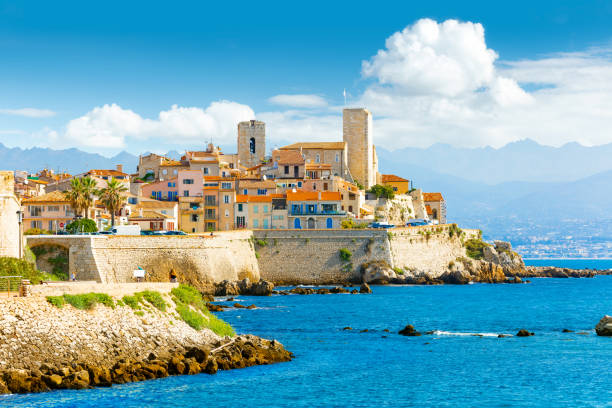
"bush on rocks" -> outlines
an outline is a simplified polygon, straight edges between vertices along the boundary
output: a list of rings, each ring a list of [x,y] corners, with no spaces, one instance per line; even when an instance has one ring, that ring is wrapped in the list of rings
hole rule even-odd
[[[80,310],[92,310],[96,304],[102,304],[113,309],[115,305],[113,298],[107,294],[103,293],[87,293],[85,294],[79,294],[75,295],[65,294],[62,296],[46,296],[47,301],[58,308],[62,308],[67,303]]]

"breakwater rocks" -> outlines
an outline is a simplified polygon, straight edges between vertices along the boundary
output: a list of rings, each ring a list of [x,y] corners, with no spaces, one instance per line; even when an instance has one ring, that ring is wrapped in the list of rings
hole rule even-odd
[[[605,315],[598,323],[595,328],[596,332],[598,336],[612,336],[612,316]]]
[[[352,288],[348,288],[337,286],[330,288],[324,288],[305,287],[299,286],[290,290],[282,291],[275,292],[275,294],[286,295],[292,294],[305,295],[320,294],[318,295],[335,294],[371,294],[372,292],[371,288],[367,283],[363,283],[358,289]]]
[[[218,370],[247,367],[258,364],[268,364],[290,360],[292,356],[280,343],[251,336],[221,336],[206,328],[196,330],[182,320],[169,295],[163,295],[167,308],[163,311],[144,303],[138,311],[121,304],[110,307],[99,304],[88,310],[79,310],[68,304],[59,309],[41,297],[0,299],[0,393],[42,392],[53,389],[84,388],[130,382],[181,374],[214,373]]]
[[[574,269],[554,267],[538,267],[528,266],[521,270],[514,270],[508,271],[507,276],[514,276],[522,278],[535,277],[569,278],[592,278],[599,274],[608,274],[607,271],[599,271],[588,269]]]
[[[214,284],[214,289],[211,294],[218,296],[235,296],[239,295],[262,296],[268,296],[272,294],[274,290],[274,284],[268,281],[262,280],[258,282],[252,282],[247,278],[239,281],[231,281],[225,280]]]

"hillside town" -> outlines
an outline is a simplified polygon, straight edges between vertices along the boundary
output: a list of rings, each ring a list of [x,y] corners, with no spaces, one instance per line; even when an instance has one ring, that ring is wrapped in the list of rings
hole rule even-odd
[[[372,115],[366,108],[343,109],[342,141],[315,142],[311,141],[298,142],[268,151],[266,147],[266,126],[264,122],[253,120],[237,123],[237,153],[228,154],[210,143],[201,151],[186,151],[179,160],[152,153],[139,157],[136,174],[127,174],[119,164],[113,169],[91,169],[81,174],[72,175],[44,169],[35,174],[19,171],[14,171],[14,193],[21,206],[23,230],[27,233],[62,233],[74,219],[91,219],[99,231],[108,231],[113,225],[138,225],[143,232],[206,233],[239,229],[328,229],[437,224],[446,224],[446,206],[442,194],[414,189],[406,175],[380,174],[376,149],[373,143]],[[77,199],[71,196],[70,191],[81,189],[84,184],[88,185],[85,205],[74,205]],[[109,190],[118,194],[119,198],[113,206],[101,196]]]

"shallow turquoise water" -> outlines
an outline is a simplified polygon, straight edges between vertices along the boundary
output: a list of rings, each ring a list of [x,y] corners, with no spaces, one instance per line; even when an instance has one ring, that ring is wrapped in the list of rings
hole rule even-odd
[[[348,406],[369,407],[375,406],[498,407],[522,406],[537,407],[612,406],[612,338],[597,337],[592,329],[604,314],[612,314],[612,275],[589,279],[533,279],[530,285],[491,285],[374,287],[373,295],[337,295],[283,296],[242,298],[246,304],[255,303],[260,309],[227,311],[219,314],[240,331],[277,339],[296,354],[291,363],[221,372],[216,375],[183,376],[100,389],[1,397],[0,406],[83,407],[194,407]],[[521,327],[537,334],[529,338],[505,338],[452,335],[425,335],[421,337],[405,337],[395,334],[408,322],[420,330],[440,330],[457,333],[515,333]],[[560,332],[565,328],[589,333],[585,335]],[[342,331],[345,326],[354,327],[353,331]]]

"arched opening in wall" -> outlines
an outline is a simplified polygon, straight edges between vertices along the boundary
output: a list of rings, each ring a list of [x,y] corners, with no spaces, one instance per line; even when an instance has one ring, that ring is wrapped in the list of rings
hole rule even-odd
[[[250,146],[249,144],[250,153],[255,154],[256,152],[256,142],[254,137],[251,137],[250,140]]]
[[[169,281],[172,282],[177,282],[177,276],[174,270],[175,269],[170,269],[169,277]]]
[[[437,209],[432,209],[432,216],[434,220],[437,220],[438,218],[438,213]]]
[[[314,218],[308,218],[307,223],[307,228],[310,229],[314,229],[315,227],[315,222]]]
[[[69,249],[60,245],[48,244],[41,244],[30,247],[30,249],[35,258],[36,267],[39,271],[47,273],[49,275],[50,280],[68,281],[70,279],[69,272]]]

